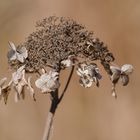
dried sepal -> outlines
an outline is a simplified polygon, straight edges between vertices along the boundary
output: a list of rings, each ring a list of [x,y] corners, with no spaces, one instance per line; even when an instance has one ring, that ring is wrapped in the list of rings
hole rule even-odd
[[[115,91],[115,87],[119,80],[120,80],[123,86],[126,86],[129,82],[129,76],[133,71],[133,66],[129,64],[125,64],[120,68],[116,66],[110,66],[111,71],[112,73],[111,77],[112,85],[112,95],[114,96],[115,94],[115,98],[117,96]]]
[[[12,80],[14,84],[18,84],[18,82],[22,79],[23,75],[25,72],[25,65],[24,65],[20,67],[17,71],[12,74]]]
[[[31,80],[31,77],[28,77],[28,80],[26,80],[25,75],[25,67],[23,66],[21,66],[17,71],[12,74],[12,80],[13,86],[16,92],[15,96],[15,100],[16,102],[20,100],[21,98],[24,99],[25,97],[25,88],[27,87],[29,90],[29,92],[32,96],[35,101],[35,93],[33,88],[32,88],[30,80]]]
[[[122,66],[121,69],[122,75],[123,73],[127,75],[128,75],[132,73],[134,69],[132,65],[128,64],[126,64]]]
[[[125,86],[129,83],[129,76],[127,75],[121,75],[121,79],[120,77],[122,85]]]
[[[22,63],[24,63],[25,59],[28,57],[28,53],[25,47],[17,48],[16,47],[13,42],[9,42],[10,49],[7,55],[9,61],[17,60],[21,62]]]
[[[54,71],[49,71],[49,73],[42,74],[40,78],[36,80],[35,84],[37,88],[41,89],[42,93],[48,93],[52,91],[55,91],[60,85],[58,79],[59,73]]]
[[[11,89],[11,80],[6,86],[5,83],[7,79],[8,78],[4,78],[0,80],[0,101],[3,97],[5,104],[7,104],[7,101],[9,93]]]
[[[27,88],[28,88],[31,96],[34,100],[35,101],[36,101],[35,94],[35,92],[31,84],[31,77],[32,76],[28,77],[28,84]]]
[[[80,80],[79,81],[81,86],[86,87],[84,88],[88,88],[92,86],[93,82],[95,82],[97,87],[99,87],[99,81],[102,77],[99,72],[99,70],[96,64],[92,63],[91,64],[81,63],[77,69],[77,71],[76,71],[79,76],[80,76]]]

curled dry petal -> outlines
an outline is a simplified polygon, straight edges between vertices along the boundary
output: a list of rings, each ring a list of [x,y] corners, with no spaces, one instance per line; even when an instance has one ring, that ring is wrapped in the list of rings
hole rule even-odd
[[[17,71],[12,74],[12,80],[14,84],[18,84],[19,80],[21,80],[25,72],[24,68],[25,70],[25,66],[24,65],[20,67]]]
[[[4,85],[7,79],[5,76],[4,78],[0,80],[0,96],[2,93],[2,88]]]
[[[58,76],[59,76],[58,72],[50,71],[48,74],[46,73],[42,75],[41,76],[37,81],[36,79],[35,85],[39,88],[40,88],[43,93],[48,92],[50,92],[56,90],[59,86],[60,85],[58,80]]]
[[[33,101],[36,101],[35,97],[35,93],[33,88],[31,84],[31,77],[32,76],[28,77],[28,87],[27,88],[29,89],[31,97],[35,100]]]
[[[129,82],[129,76],[127,75],[121,75],[121,81],[123,86],[126,86]]]
[[[8,96],[11,89],[11,80],[6,86],[5,83],[7,79],[8,78],[4,78],[0,80],[0,99],[2,99],[3,98],[6,105],[8,97]]]
[[[115,86],[117,84],[119,80],[120,79],[123,86],[126,86],[129,82],[129,73],[130,75],[133,71],[133,66],[129,64],[127,64],[123,65],[121,68],[114,66],[110,66],[111,72],[112,70],[111,80],[113,85],[112,88],[112,95],[115,95],[116,97]]]
[[[28,81],[26,80],[25,75],[25,66],[21,66],[17,71],[12,74],[12,80],[13,86],[16,92],[15,96],[15,100],[17,103],[18,99],[19,101],[21,97],[23,99],[25,98],[25,94],[24,90],[26,86],[29,90],[30,92],[30,93],[35,101],[35,96],[34,89],[32,88],[30,80],[31,80],[31,77],[28,78]]]

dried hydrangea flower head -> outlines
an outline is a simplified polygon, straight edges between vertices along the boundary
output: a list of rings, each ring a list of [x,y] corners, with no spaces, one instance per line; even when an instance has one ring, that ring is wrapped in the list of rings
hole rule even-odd
[[[113,55],[108,49],[106,45],[94,36],[93,32],[88,31],[84,26],[69,18],[51,16],[40,21],[38,23],[37,21],[36,30],[28,36],[25,42],[19,45],[9,42],[9,50],[7,55],[9,64],[11,68],[14,72],[12,73],[10,82],[7,83],[7,78],[0,79],[0,99],[4,99],[5,105],[7,102],[8,96],[12,88],[15,92],[15,102],[25,98],[25,88],[35,101],[35,91],[32,85],[31,78],[31,74],[37,74],[38,78],[34,83],[36,87],[40,89],[42,93],[48,93],[51,98],[51,104],[48,116],[48,120],[43,138],[43,140],[49,140],[53,119],[56,109],[64,96],[71,79],[75,66],[76,68],[76,72],[79,77],[79,84],[85,88],[89,88],[93,85],[99,87],[99,83],[102,77],[99,70],[98,66],[96,62],[100,62],[109,76],[112,84],[112,96],[118,97],[117,96],[115,89],[117,82],[118,84],[119,79],[124,87],[129,83],[129,76],[133,71],[133,66],[129,64],[124,64],[121,68],[113,65],[115,60]],[[59,89],[61,85],[60,80],[60,72],[68,68],[72,68],[63,91],[60,94]]]
[[[123,86],[127,85],[129,81],[129,74],[133,72],[133,68],[130,64],[123,65],[121,68],[110,65],[115,60],[113,55],[108,49],[106,45],[94,36],[93,32],[88,31],[84,26],[69,18],[51,16],[46,18],[41,21],[37,22],[36,27],[36,31],[30,34],[27,38],[25,42],[17,46],[13,43],[9,41],[9,51],[7,55],[9,64],[15,71],[12,75],[12,77],[10,85],[3,87],[5,80],[6,79],[2,79],[0,91],[1,95],[8,95],[3,90],[9,88],[9,89],[14,88],[16,92],[16,100],[19,100],[21,97],[24,98],[24,88],[27,87],[30,91],[31,94],[34,99],[34,90],[31,84],[31,76],[26,81],[26,73],[30,74],[35,73],[39,74],[41,76],[35,82],[36,87],[40,89],[44,93],[50,93],[55,91],[59,88],[60,84],[59,80],[60,76],[60,71],[70,67],[77,67],[76,73],[79,77],[79,81],[80,85],[86,88],[90,87],[95,83],[96,86],[99,87],[99,81],[102,77],[99,72],[99,68],[95,62],[98,61],[101,63],[105,70],[108,74],[112,82],[112,95],[116,97],[115,86],[121,78]]]
[[[114,66],[110,66],[110,68],[112,72],[111,78],[112,84],[113,85],[112,88],[112,95],[116,97],[117,97],[115,90],[115,85],[118,83],[119,79],[120,79],[123,86],[126,86],[129,82],[129,76],[133,71],[133,66],[129,64],[127,64],[123,65],[121,68]]]

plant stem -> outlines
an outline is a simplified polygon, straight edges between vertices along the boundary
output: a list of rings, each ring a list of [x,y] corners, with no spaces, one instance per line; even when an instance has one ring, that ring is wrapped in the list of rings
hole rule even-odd
[[[60,103],[67,89],[73,74],[74,70],[74,66],[73,65],[69,76],[65,87],[59,99],[59,101]]]
[[[48,114],[48,118],[47,119],[45,128],[43,138],[42,140],[49,140],[51,132],[53,121],[54,114],[50,112]]]
[[[49,140],[50,138],[51,131],[53,122],[54,115],[57,107],[58,105],[58,99],[59,101],[58,96],[58,89],[54,90],[56,91],[51,92],[51,105],[50,110],[48,114],[48,118],[47,119],[45,128],[43,138],[42,140]]]
[[[57,89],[49,94],[51,94],[51,105],[50,110],[48,114],[48,118],[47,119],[45,128],[43,138],[42,140],[48,140],[50,139],[51,131],[53,123],[53,119],[55,114],[55,112],[57,108],[57,107],[61,101],[67,89],[69,84],[72,77],[72,75],[74,71],[74,66],[72,66],[72,68],[66,84],[64,89],[60,97],[58,95],[58,89]]]

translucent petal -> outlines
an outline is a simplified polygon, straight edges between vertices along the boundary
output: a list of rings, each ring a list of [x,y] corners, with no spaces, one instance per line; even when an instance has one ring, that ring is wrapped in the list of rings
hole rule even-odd
[[[24,71],[25,66],[21,66],[17,71],[12,74],[12,81],[16,84],[18,84],[18,82],[21,78],[22,80],[23,73],[25,73],[25,69]]]
[[[0,80],[0,87],[2,87],[5,83],[7,79],[5,76],[4,78]]]
[[[58,86],[59,81],[57,84],[58,79],[57,81],[58,77],[58,73],[56,72],[50,71],[49,74],[46,73],[42,75],[41,76],[37,81],[36,79],[35,85],[43,91],[41,92],[49,92],[54,90],[59,87]]]
[[[7,56],[9,61],[16,60],[17,56],[16,55],[16,48],[14,44],[15,43],[9,42],[10,51],[9,49]]]
[[[31,77],[32,76],[28,77],[28,88],[30,92],[30,94],[34,100],[36,100],[35,97],[35,93],[33,87],[31,85]]]
[[[10,41],[9,40],[9,45],[10,49],[16,51],[16,47],[14,43]]]
[[[73,63],[72,62],[70,59],[65,60],[61,61],[61,64],[65,66],[66,67],[68,67],[72,66]]]
[[[54,78],[58,78],[59,73],[57,72],[50,71],[49,73],[50,77]]]
[[[26,48],[24,47],[21,48],[16,51],[20,54],[21,54],[22,57],[26,59],[28,56],[28,52]]]
[[[16,60],[17,58],[16,51],[12,50],[10,50],[7,55],[7,57],[9,61]]]
[[[21,55],[23,54],[17,53],[17,58],[16,59],[22,63],[25,61],[24,57]]]
[[[127,75],[121,75],[121,81],[123,86],[126,86],[129,82],[129,76]]]
[[[121,74],[121,69],[118,67],[114,66],[110,66],[110,68],[113,74],[114,73],[119,73],[120,72]]]
[[[43,81],[40,77],[40,79],[37,79],[35,82],[36,87],[39,88],[43,88],[43,87],[45,84],[44,79]]]
[[[124,74],[128,75],[132,73],[134,69],[132,65],[128,64],[126,64],[122,66],[121,69],[122,73],[126,73]]]

